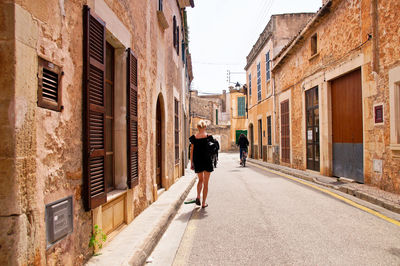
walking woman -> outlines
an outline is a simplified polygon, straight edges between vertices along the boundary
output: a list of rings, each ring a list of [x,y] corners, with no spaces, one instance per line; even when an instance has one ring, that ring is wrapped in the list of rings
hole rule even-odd
[[[208,191],[208,186],[210,175],[213,170],[213,165],[211,157],[208,150],[208,142],[213,140],[212,136],[207,134],[206,129],[206,123],[204,120],[200,120],[197,125],[198,131],[199,131],[196,135],[192,135],[189,139],[191,144],[190,156],[191,162],[191,169],[195,171],[198,175],[199,180],[197,186],[197,192],[196,205],[201,205],[203,209],[209,205],[206,202]],[[203,196],[202,201],[200,201],[201,195],[201,191],[203,191]]]

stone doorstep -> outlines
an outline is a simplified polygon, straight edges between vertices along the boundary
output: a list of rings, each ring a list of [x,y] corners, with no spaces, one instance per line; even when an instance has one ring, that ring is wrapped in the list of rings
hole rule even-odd
[[[320,185],[334,189],[353,196],[384,208],[396,213],[400,214],[400,203],[396,204],[368,193],[360,191],[356,189],[346,186],[346,183],[342,185],[336,185],[321,181],[318,177],[324,178],[325,179],[329,177],[308,173],[300,170],[278,165],[273,165],[269,163],[259,161],[248,158],[248,162],[252,163],[284,173],[302,179],[319,184]],[[336,179],[337,178],[331,178]]]
[[[94,256],[85,264],[89,266],[102,265],[106,266],[115,265],[143,265],[165,231],[169,224],[172,220],[193,186],[195,184],[196,178],[194,174],[186,171],[184,176],[178,179],[176,183],[171,188],[160,195],[158,200],[148,207],[107,244],[103,249],[99,251],[100,255]]]

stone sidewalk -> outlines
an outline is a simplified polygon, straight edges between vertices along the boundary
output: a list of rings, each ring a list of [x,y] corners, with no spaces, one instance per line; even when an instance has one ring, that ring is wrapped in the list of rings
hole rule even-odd
[[[309,172],[295,169],[274,164],[269,163],[254,159],[248,158],[247,161],[251,163],[293,176],[333,189],[343,192],[384,208],[396,213],[400,214],[400,195],[384,191],[378,188],[363,184],[349,182],[345,180],[332,177],[323,176],[316,173]]]
[[[178,180],[175,184],[171,186],[169,190],[161,194],[157,201],[150,205],[117,235],[104,247],[99,251],[100,255],[94,256],[88,261],[86,265],[94,266],[128,265],[143,265],[165,231],[195,183],[196,179],[194,172],[190,170],[186,170],[185,175]]]

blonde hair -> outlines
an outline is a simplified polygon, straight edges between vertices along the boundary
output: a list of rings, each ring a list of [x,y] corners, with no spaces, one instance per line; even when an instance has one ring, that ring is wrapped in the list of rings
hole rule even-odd
[[[197,123],[197,127],[200,128],[204,128],[208,125],[207,124],[205,120],[201,120]]]

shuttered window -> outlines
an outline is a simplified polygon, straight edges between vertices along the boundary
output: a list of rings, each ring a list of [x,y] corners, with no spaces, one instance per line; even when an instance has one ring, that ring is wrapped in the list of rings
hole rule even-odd
[[[129,188],[133,187],[139,183],[139,176],[138,153],[138,87],[138,65],[136,57],[130,49],[128,49],[127,70],[127,137],[128,141],[127,146],[128,170],[128,178],[127,183]]]
[[[266,79],[267,81],[270,80],[270,52],[267,52],[266,57]]]
[[[252,85],[251,78],[251,74],[249,74],[249,96],[253,95],[252,94]]]
[[[179,103],[177,99],[175,99],[175,162],[178,163],[179,161]]]
[[[83,157],[84,173],[83,182],[84,188],[83,192],[84,196],[85,209],[88,210],[95,208],[106,202],[106,193],[105,174],[106,170],[105,159],[105,149],[106,145],[105,132],[105,45],[105,23],[91,11],[89,7],[85,6],[84,9],[83,56],[83,128],[84,140]]]
[[[290,163],[290,131],[289,110],[289,100],[287,100],[281,103],[281,141],[282,157],[282,161],[288,163]]]
[[[163,0],[158,0],[158,9],[159,11],[163,11]]]
[[[38,106],[44,108],[56,111],[62,111],[61,98],[62,94],[61,87],[61,80],[62,72],[61,68],[46,60],[38,57],[39,68],[38,69]]]
[[[245,116],[245,97],[239,97],[237,98],[238,104],[238,116]]]
[[[257,65],[257,91],[258,101],[261,101],[261,66],[259,62]]]

